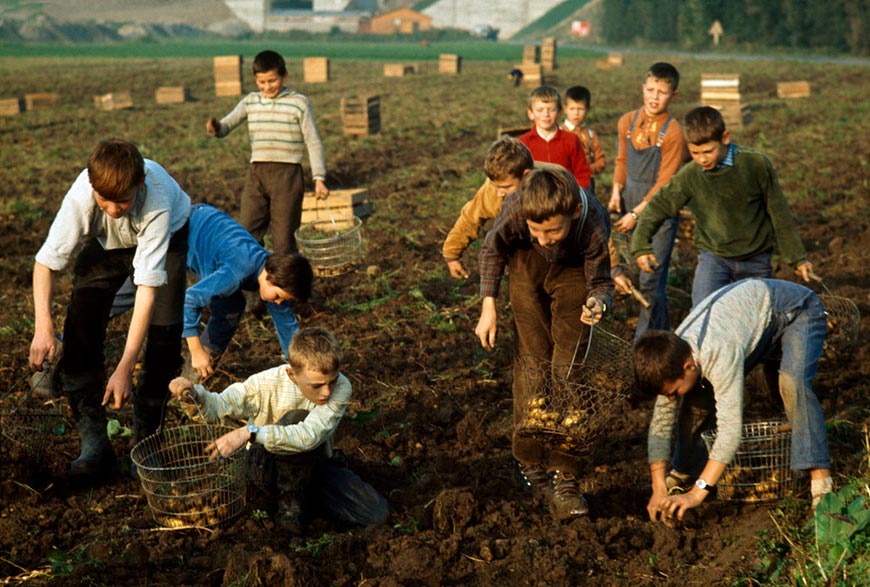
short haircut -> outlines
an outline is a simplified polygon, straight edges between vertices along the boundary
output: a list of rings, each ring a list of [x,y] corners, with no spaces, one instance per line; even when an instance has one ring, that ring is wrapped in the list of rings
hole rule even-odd
[[[635,342],[633,348],[633,357],[636,391],[640,396],[650,398],[661,394],[665,383],[675,381],[684,375],[684,366],[686,359],[692,355],[692,349],[688,343],[671,331],[659,330],[647,330]]]
[[[533,170],[526,174],[523,180],[521,190],[521,203],[524,216],[529,220],[539,223],[558,215],[570,216],[574,214],[581,202],[580,188],[573,175],[561,166],[553,164],[547,164]]]
[[[542,85],[531,91],[528,98],[528,107],[530,111],[534,102],[538,101],[546,103],[555,103],[559,111],[562,107],[561,98],[558,90],[550,86]]]
[[[671,87],[672,92],[678,89],[680,79],[680,75],[677,69],[671,64],[664,62],[657,62],[652,65],[644,75],[644,84],[649,77],[667,81]]]
[[[721,143],[726,129],[725,123],[720,111],[715,108],[708,106],[701,106],[691,110],[686,114],[685,119],[684,132],[688,143],[695,145],[700,145],[713,141]]]
[[[288,253],[274,254],[267,257],[264,267],[267,273],[266,278],[268,282],[292,295],[294,299],[303,302],[307,301],[311,294],[313,279],[313,271],[309,261],[299,253],[292,252]]]
[[[257,54],[254,59],[252,66],[252,70],[255,75],[259,73],[265,73],[271,71],[277,71],[280,76],[288,75],[285,61],[281,55],[274,51],[270,50],[266,50]]]
[[[88,176],[92,187],[102,198],[111,201],[126,199],[130,189],[144,181],[145,177],[144,159],[136,146],[128,141],[117,138],[107,138],[100,141],[89,157],[87,163]]]
[[[499,139],[492,143],[486,154],[484,164],[484,171],[489,180],[498,181],[510,178],[521,179],[527,171],[534,167],[534,160],[528,148],[520,140],[505,134]]]
[[[584,86],[572,86],[566,90],[565,94],[566,102],[569,100],[576,102],[583,102],[588,110],[591,105],[591,93],[589,89]]]
[[[288,347],[288,359],[291,366],[294,370],[310,370],[325,374],[335,372],[340,369],[342,358],[340,347],[334,336],[326,329],[319,327],[303,327],[296,332]]]

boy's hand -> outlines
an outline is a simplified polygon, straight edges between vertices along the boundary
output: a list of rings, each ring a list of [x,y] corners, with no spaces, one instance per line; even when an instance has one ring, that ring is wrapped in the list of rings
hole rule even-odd
[[[486,297],[483,301],[480,319],[476,328],[475,333],[479,338],[484,349],[490,350],[494,348],[496,339],[497,325],[497,316],[495,304],[495,299],[492,297]]]
[[[216,118],[212,117],[207,120],[206,125],[206,129],[209,134],[213,135],[217,133],[220,127],[220,123]]]
[[[613,223],[613,227],[616,231],[621,233],[625,233],[629,232],[635,228],[637,224],[636,218],[629,213],[624,215],[617,221]]]
[[[329,190],[325,183],[323,179],[314,179],[315,191],[315,199],[326,199],[329,195]]]
[[[630,279],[625,275],[620,273],[620,274],[613,275],[612,271],[612,279],[614,283],[616,292],[622,295],[630,295],[633,289],[633,285]]]
[[[607,306],[601,301],[594,297],[589,297],[581,312],[581,322],[587,325],[597,324],[603,316]]]
[[[652,520],[666,520],[676,518],[683,521],[684,514],[689,510],[699,506],[704,500],[706,496],[706,491],[693,489],[685,494],[666,496],[657,503],[656,512],[648,508]],[[652,515],[657,513],[657,518]],[[654,501],[650,499],[650,505]]]
[[[804,281],[808,283],[812,280],[820,281],[821,279],[814,273],[812,264],[808,260],[798,265],[795,271]]]
[[[31,344],[29,358],[30,365],[32,370],[37,371],[42,370],[45,362],[52,363],[55,358],[57,350],[57,340],[53,332],[49,332],[45,333],[35,332]]]
[[[205,447],[205,451],[209,456],[210,460],[214,460],[222,456],[228,456],[243,446],[250,439],[250,433],[245,425],[220,437]]]
[[[657,521],[661,518],[662,504],[668,496],[666,488],[657,491],[654,487],[653,493],[648,503],[647,508],[648,514],[651,521]]]
[[[117,410],[121,409],[132,397],[132,378],[130,373],[124,372],[120,369],[116,369],[110,376],[102,402],[103,407],[107,405],[111,408]]]
[[[212,363],[211,354],[203,347],[201,350],[197,349],[198,350],[191,349],[191,365],[199,375],[203,381],[209,377],[215,372]]]
[[[456,278],[469,278],[469,273],[465,269],[460,260],[455,260],[447,261],[447,264],[451,277]]]
[[[646,254],[640,256],[636,259],[636,263],[641,270],[648,273],[653,273],[658,267],[658,262],[653,254]]]
[[[191,382],[187,379],[183,377],[178,377],[169,382],[169,390],[173,397],[179,401],[182,408],[189,417],[193,418],[197,416],[199,412],[198,403],[198,395]]]
[[[610,198],[608,202],[608,211],[615,212],[621,212],[621,199],[619,186],[614,184]]]

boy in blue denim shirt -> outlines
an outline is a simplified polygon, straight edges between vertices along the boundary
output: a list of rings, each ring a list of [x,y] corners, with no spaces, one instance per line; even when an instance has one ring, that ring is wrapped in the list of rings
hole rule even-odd
[[[746,279],[722,288],[696,306],[675,332],[650,330],[635,342],[634,359],[637,392],[645,396],[657,396],[649,432],[649,459],[653,493],[647,507],[651,519],[682,517],[686,510],[699,506],[718,482],[736,452],[741,439],[745,374],[759,363],[777,367],[779,390],[792,431],[791,469],[810,471],[813,506],[833,488],[824,416],[812,386],[828,325],[823,304],[809,288],[782,280]],[[709,454],[701,437],[701,431],[717,428],[716,440]],[[672,435],[676,423],[677,428],[676,451],[671,459],[672,471],[666,475]],[[683,490],[693,476],[697,480],[690,491]]]
[[[190,353],[190,368],[185,369],[185,376],[206,378],[214,372],[212,356],[225,350],[238,327],[245,307],[244,291],[257,292],[263,301],[275,325],[281,349],[285,352],[299,325],[289,302],[305,302],[311,294],[313,272],[307,259],[297,253],[271,254],[254,239],[247,230],[226,214],[207,204],[193,205],[191,214],[187,268],[200,279],[186,290],[184,304],[184,328],[182,336],[186,339]],[[202,333],[200,323],[204,307],[210,308],[209,319]]]

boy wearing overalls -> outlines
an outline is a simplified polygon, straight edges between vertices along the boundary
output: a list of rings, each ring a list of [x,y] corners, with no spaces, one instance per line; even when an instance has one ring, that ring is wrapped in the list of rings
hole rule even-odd
[[[652,65],[646,73],[643,87],[643,107],[636,111],[625,113],[618,122],[618,150],[614,173],[612,193],[608,205],[609,210],[624,214],[612,227],[618,232],[629,233],[633,230],[648,201],[671,177],[682,166],[685,143],[680,125],[668,112],[669,101],[678,94],[679,72],[671,64],[659,62]],[[635,335],[635,339],[648,329],[668,330],[670,326],[665,286],[677,223],[677,217],[665,221],[655,234],[652,243],[654,254],[659,266],[651,273],[642,272],[639,278],[639,289],[650,303],[650,308],[641,308]]]

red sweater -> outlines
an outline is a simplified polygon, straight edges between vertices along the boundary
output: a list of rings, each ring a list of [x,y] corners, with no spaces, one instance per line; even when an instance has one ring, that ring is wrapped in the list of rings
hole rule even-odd
[[[591,174],[584,151],[583,145],[575,134],[559,129],[549,142],[544,140],[533,126],[532,129],[518,138],[530,151],[535,161],[559,164],[571,172],[575,177],[581,188],[588,189],[590,185]]]

